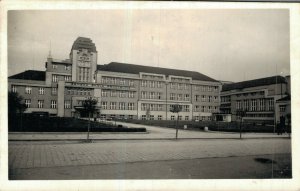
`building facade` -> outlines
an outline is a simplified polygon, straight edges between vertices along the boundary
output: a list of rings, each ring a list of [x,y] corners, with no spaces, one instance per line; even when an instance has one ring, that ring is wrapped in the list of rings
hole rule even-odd
[[[221,113],[226,114],[231,114],[233,121],[237,120],[237,111],[246,111],[245,115],[243,118],[244,121],[253,122],[257,122],[261,123],[270,124],[279,123],[280,117],[284,114],[280,113],[278,104],[280,100],[289,96],[290,92],[289,80],[287,78],[280,76],[274,76],[270,77],[246,81],[234,83],[223,84],[221,94],[221,102],[220,109]],[[286,107],[285,111],[290,113],[290,107]],[[280,105],[287,104],[284,102]],[[283,109],[281,107],[281,112]]]
[[[97,50],[95,45],[90,38],[78,37],[74,42],[68,59],[64,60],[55,60],[49,55],[45,64],[46,71],[38,71],[30,70],[9,77],[8,81],[9,91],[18,92],[24,99],[27,108],[26,113],[44,112],[54,116],[65,117],[70,117],[74,116],[76,112],[75,108],[82,106],[82,101],[89,97],[93,97],[98,100],[98,107],[101,108],[99,115],[103,118],[118,118],[160,120],[175,120],[176,116],[170,112],[170,106],[177,104],[181,105],[183,109],[179,114],[179,120],[212,120],[212,114],[219,112],[221,84],[215,80],[198,72],[172,69],[145,66],[113,62],[106,65],[97,65]]]

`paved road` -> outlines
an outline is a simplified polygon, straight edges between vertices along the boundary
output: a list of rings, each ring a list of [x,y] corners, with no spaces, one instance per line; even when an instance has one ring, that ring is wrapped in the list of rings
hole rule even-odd
[[[45,167],[68,166],[84,165],[134,162],[168,160],[191,159],[218,157],[243,156],[269,154],[291,153],[291,143],[290,139],[246,139],[242,140],[228,139],[206,140],[184,140],[172,141],[168,140],[162,141],[116,141],[101,141],[93,143],[66,143],[58,142],[51,144],[48,142],[9,142],[9,169]]]
[[[125,125],[129,127],[146,127],[148,133],[91,133],[90,138],[96,140],[112,140],[116,139],[120,140],[129,139],[141,140],[160,139],[171,139],[175,138],[175,129],[159,127],[152,126],[148,126],[137,124],[132,124],[121,122],[117,122],[117,124]],[[9,133],[9,140],[73,140],[86,139],[86,133]],[[209,132],[197,131],[183,130],[179,130],[179,138],[182,139],[239,139],[239,133],[219,132]],[[242,137],[245,138],[287,138],[289,134],[284,134],[279,136],[273,133],[243,133]]]
[[[195,159],[183,160],[154,161],[148,162],[119,163],[115,164],[99,165],[66,166],[62,167],[35,168],[25,169],[16,169],[11,172],[9,178],[12,180],[48,180],[93,179],[225,179],[232,179],[279,178],[291,178],[291,154],[276,154],[274,155],[261,155],[236,157],[214,158]],[[257,159],[264,159],[268,162],[261,162]]]

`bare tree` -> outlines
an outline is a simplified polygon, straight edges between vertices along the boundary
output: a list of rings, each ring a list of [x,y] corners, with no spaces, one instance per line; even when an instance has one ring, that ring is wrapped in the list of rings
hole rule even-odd
[[[170,112],[175,113],[177,113],[176,128],[176,140],[178,137],[178,127],[179,113],[180,112],[182,111],[182,106],[181,106],[177,104],[175,105],[171,105],[170,110]]]

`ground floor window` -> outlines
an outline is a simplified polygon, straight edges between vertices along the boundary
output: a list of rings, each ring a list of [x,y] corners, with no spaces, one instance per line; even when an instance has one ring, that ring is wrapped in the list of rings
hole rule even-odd
[[[142,115],[142,120],[146,120],[146,115]]]
[[[178,116],[178,120],[182,120],[182,116]]]
[[[199,120],[199,116],[195,116],[195,120],[199,121],[197,120]]]
[[[150,120],[154,120],[154,115],[150,115]]]
[[[188,121],[189,120],[189,116],[185,116],[185,120]]]
[[[175,116],[173,114],[171,117],[171,120],[175,120]]]
[[[158,120],[162,120],[162,116],[160,115],[158,115]]]

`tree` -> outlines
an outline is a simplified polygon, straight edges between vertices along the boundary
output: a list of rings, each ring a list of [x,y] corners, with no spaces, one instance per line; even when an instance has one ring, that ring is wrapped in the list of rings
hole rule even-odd
[[[176,128],[176,140],[178,137],[178,124],[179,112],[183,111],[182,110],[182,106],[181,106],[177,104],[175,105],[171,105],[170,110],[170,112],[175,113],[177,113]]]
[[[240,140],[242,137],[242,126],[243,118],[246,114],[246,110],[240,109],[238,110],[236,110],[236,116],[240,117],[240,119],[241,119],[239,128],[240,132]]]
[[[98,110],[100,109],[96,107],[97,103],[98,103],[97,99],[90,97],[88,98],[82,102],[83,110],[86,113],[88,113],[88,119],[89,117],[88,123],[87,140],[88,142],[89,140],[90,127],[91,119],[91,115],[95,114],[97,110]]]
[[[10,124],[16,121],[16,118],[19,114],[21,117],[21,124],[22,122],[22,115],[25,111],[27,108],[23,100],[23,97],[21,96],[16,92],[8,92],[8,115]]]

